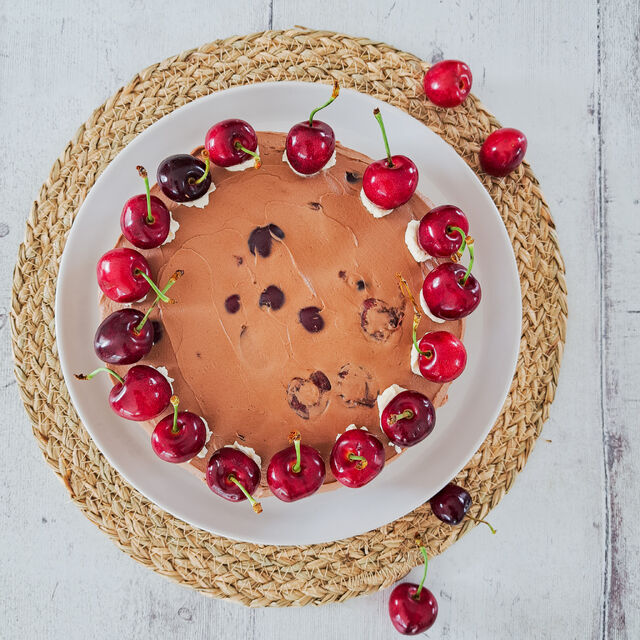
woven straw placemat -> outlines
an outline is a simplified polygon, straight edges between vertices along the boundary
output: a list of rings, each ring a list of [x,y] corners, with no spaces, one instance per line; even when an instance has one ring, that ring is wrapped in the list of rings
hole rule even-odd
[[[383,44],[333,33],[294,29],[229,38],[191,50],[145,69],[92,114],[56,161],[31,210],[14,274],[11,322],[16,375],[33,431],[46,459],[83,513],[131,557],[165,576],[207,594],[255,606],[290,606],[340,601],[391,585],[422,560],[413,540],[420,535],[432,556],[441,552],[475,525],[467,519],[461,527],[446,526],[432,515],[427,504],[381,529],[339,542],[300,547],[265,546],[232,541],[201,531],[162,511],[126,483],[99,452],[77,417],[61,375],[54,330],[54,301],[59,262],[73,218],[96,179],[123,147],[156,120],[194,99],[231,86],[265,81],[298,80],[329,83],[334,80],[401,108],[442,136],[476,170],[480,144],[498,124],[473,95],[460,108],[444,110],[435,107],[424,98],[421,80],[428,65],[417,58]],[[523,306],[521,346],[516,373],[502,412],[487,439],[456,479],[474,496],[473,516],[485,516],[510,488],[529,455],[547,417],[554,396],[565,337],[567,307],[564,268],[553,223],[533,173],[526,163],[504,180],[479,174],[505,222],[518,264]]]

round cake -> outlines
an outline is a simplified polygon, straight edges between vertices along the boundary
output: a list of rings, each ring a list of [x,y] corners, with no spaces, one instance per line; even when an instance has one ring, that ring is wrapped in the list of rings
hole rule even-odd
[[[164,368],[182,408],[204,417],[210,433],[205,448],[184,466],[204,478],[208,457],[217,448],[235,443],[261,458],[262,480],[257,496],[268,492],[264,473],[271,457],[286,446],[290,431],[300,431],[302,442],[314,447],[327,459],[338,435],[350,425],[364,427],[385,442],[387,462],[400,452],[382,433],[377,398],[392,384],[424,393],[436,408],[446,402],[448,385],[429,381],[411,371],[413,308],[403,295],[396,274],[402,274],[413,291],[419,291],[432,262],[416,263],[403,240],[408,221],[421,219],[434,205],[418,193],[388,216],[375,219],[363,205],[360,195],[362,176],[371,159],[337,144],[334,165],[309,178],[298,175],[283,160],[285,133],[258,132],[262,168],[237,171],[211,166],[212,187],[204,197],[189,206],[171,201],[155,184],[151,192],[165,202],[174,220],[168,243],[144,253],[159,284],[179,269],[185,273],[170,292],[176,304],[162,304],[152,312],[156,336],[153,350],[139,363]],[[423,318],[420,332],[444,329],[461,338],[465,320],[438,322]],[[100,304],[103,317],[124,306],[103,296]],[[134,307],[145,312],[154,297],[150,294]],[[337,484],[328,468],[324,488]],[[141,423],[151,432],[158,420]],[[133,246],[121,236],[117,247]],[[126,367],[113,367],[124,376]]]

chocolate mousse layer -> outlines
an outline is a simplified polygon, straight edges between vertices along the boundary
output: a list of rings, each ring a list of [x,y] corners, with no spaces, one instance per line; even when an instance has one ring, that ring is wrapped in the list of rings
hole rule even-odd
[[[161,337],[142,363],[167,367],[182,408],[202,415],[213,432],[205,454],[184,465],[202,476],[209,455],[217,448],[235,442],[253,448],[262,459],[263,485],[267,465],[273,454],[287,445],[287,436],[293,429],[301,432],[303,443],[319,449],[327,463],[327,483],[334,483],[327,460],[336,437],[351,423],[364,427],[383,440],[389,460],[397,454],[380,429],[376,397],[392,384],[423,392],[439,407],[446,401],[446,385],[432,383],[410,371],[412,309],[400,293],[396,273],[404,275],[417,297],[429,266],[416,264],[403,241],[408,220],[421,218],[433,205],[417,193],[409,202],[384,218],[374,219],[360,201],[361,177],[370,159],[338,144],[336,165],[312,177],[299,177],[282,160],[286,135],[261,131],[258,135],[263,167],[234,172],[214,167],[211,176],[216,187],[204,208],[183,206],[166,199],[156,185],[152,192],[165,201],[180,226],[173,240],[157,249],[143,252],[161,286],[177,268],[185,274],[169,292],[177,304],[163,305],[152,316]],[[460,321],[437,324],[423,317],[418,334],[443,328],[461,337],[465,325]],[[104,316],[121,306],[103,297],[100,310]],[[150,294],[143,303],[133,305],[144,311],[153,298]],[[130,246],[121,236],[117,246]],[[144,426],[151,432],[157,420]]]

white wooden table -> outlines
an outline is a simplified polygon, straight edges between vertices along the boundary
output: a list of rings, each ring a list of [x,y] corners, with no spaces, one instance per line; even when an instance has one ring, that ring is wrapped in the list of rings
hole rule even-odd
[[[29,208],[58,153],[90,113],[138,70],[170,55],[219,37],[299,24],[379,39],[433,61],[445,56],[467,60],[474,73],[474,91],[504,124],[521,128],[529,137],[528,157],[542,185],[556,222],[567,267],[570,313],[568,338],[558,393],[545,432],[513,490],[491,514],[497,537],[480,527],[431,563],[428,584],[440,600],[440,615],[428,638],[640,638],[640,500],[636,475],[640,450],[640,278],[635,274],[640,256],[640,102],[638,82],[640,15],[637,0],[586,0],[529,2],[461,0],[454,2],[233,0],[229,2],[171,3],[164,0],[89,2],[33,0],[24,4],[0,0],[0,194],[0,263],[3,295],[0,305],[0,396],[3,408],[0,519],[0,638],[223,638],[374,639],[398,637],[386,616],[388,591],[322,608],[251,610],[208,598],[176,585],[131,561],[79,513],[42,459],[20,402],[13,377],[7,316],[12,268]]]

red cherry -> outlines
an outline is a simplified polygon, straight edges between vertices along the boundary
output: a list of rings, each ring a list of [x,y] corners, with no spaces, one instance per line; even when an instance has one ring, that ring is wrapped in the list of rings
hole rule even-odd
[[[470,92],[472,84],[472,72],[466,63],[455,60],[444,60],[435,64],[426,72],[423,82],[425,92],[429,100],[437,106],[446,108],[458,106],[464,102]]]
[[[476,309],[481,300],[481,288],[479,282],[469,273],[467,268],[458,263],[446,262],[433,269],[425,278],[422,290],[424,299],[432,314],[439,318],[446,320],[456,320],[467,316]]]
[[[166,416],[155,427],[151,437],[152,450],[163,460],[172,463],[182,463],[190,460],[202,450],[206,443],[206,425],[200,416],[187,411],[177,412],[179,401],[177,396],[171,396],[170,401],[174,409],[173,415]]]
[[[331,104],[339,95],[339,86],[336,82],[330,99],[323,105],[313,110],[308,120],[295,125],[289,130],[286,141],[285,151],[288,162],[295,171],[304,175],[312,175],[323,169],[332,156],[335,150],[335,135],[333,129],[327,124],[318,120],[314,120],[314,116],[317,112]]]
[[[217,123],[208,130],[205,140],[205,147],[212,163],[222,167],[231,167],[242,163],[254,156],[256,169],[260,166],[260,159],[257,153],[258,141],[256,133],[252,126],[244,120],[236,119],[228,119]]]
[[[463,488],[452,483],[449,483],[434,496],[430,500],[430,504],[432,511],[437,518],[446,523],[454,526],[460,524],[471,507],[472,501],[470,494]],[[497,532],[487,521],[467,516],[471,520],[482,523],[487,525],[493,534]]]
[[[171,395],[171,387],[165,377],[158,371],[152,367],[144,365],[138,365],[131,367],[124,377],[105,367],[100,367],[88,375],[76,374],[76,378],[80,380],[90,380],[100,372],[107,372],[117,381],[109,393],[109,403],[113,411],[122,418],[134,421],[145,421],[157,417],[168,406]]]
[[[142,312],[134,309],[122,309],[114,312],[105,318],[99,326],[94,337],[94,350],[99,359],[106,363],[117,365],[133,364],[149,353],[154,343],[154,331],[152,323],[144,322],[145,316]]]
[[[291,502],[310,496],[322,486],[325,476],[325,464],[319,452],[310,446],[300,444],[300,433],[292,432],[289,439],[292,445],[278,452],[272,457],[267,470],[267,482],[273,494],[282,501]]]
[[[434,429],[436,417],[435,410],[430,400],[424,395],[415,391],[405,390],[394,397],[383,410],[381,416],[381,426],[384,432],[391,442],[399,446],[406,447],[412,446],[424,440]]]
[[[426,547],[420,546],[420,550],[425,560],[424,571],[420,584],[410,583],[402,583],[397,585],[391,593],[389,600],[389,615],[396,630],[405,635],[416,635],[425,631],[433,625],[437,617],[438,611],[437,601],[432,592],[423,587],[427,572],[428,562]]]
[[[435,331],[428,333],[420,340],[418,362],[421,374],[428,380],[439,383],[451,382],[460,376],[466,367],[467,356],[464,344],[452,333],[445,331]]]
[[[260,513],[262,509],[261,505],[251,495],[259,485],[260,479],[260,468],[253,459],[243,452],[229,446],[225,446],[215,451],[210,458],[207,465],[206,480],[209,487],[215,494],[229,501],[236,502],[248,499],[256,513]]]
[[[417,188],[418,180],[418,169],[411,159],[401,155],[391,155],[387,137],[380,111],[376,107],[374,114],[380,126],[387,154],[387,158],[371,163],[363,173],[362,188],[366,197],[375,205],[383,209],[393,209],[406,203],[412,196]]]
[[[123,235],[130,243],[139,248],[150,249],[160,246],[167,238],[170,227],[170,212],[164,203],[159,198],[150,195],[148,178],[145,168],[138,166],[138,171],[145,182],[146,194],[137,195],[127,200],[122,210],[120,223]]]
[[[385,461],[385,454],[384,447],[378,438],[368,432],[361,429],[352,429],[342,433],[333,446],[330,456],[330,467],[335,479],[346,487],[357,488],[364,486],[376,477],[384,467]]]
[[[479,155],[480,164],[484,172],[495,177],[503,177],[507,175],[519,166],[523,160],[528,146],[526,137],[521,131],[511,128],[502,128],[490,134],[481,147]]]
[[[126,303],[138,301],[145,297],[150,289],[150,285],[146,278],[151,279],[151,272],[147,260],[139,252],[129,248],[115,248],[105,253],[97,263],[97,278],[99,287],[107,297],[117,302]]]
[[[469,226],[466,216],[459,208],[452,205],[442,205],[432,209],[421,219],[418,230],[418,243],[426,252],[435,257],[449,257],[457,252],[462,245],[463,237],[456,228],[462,230],[466,236]]]

